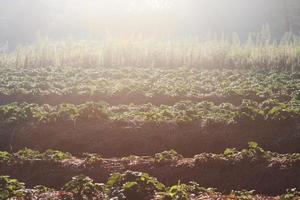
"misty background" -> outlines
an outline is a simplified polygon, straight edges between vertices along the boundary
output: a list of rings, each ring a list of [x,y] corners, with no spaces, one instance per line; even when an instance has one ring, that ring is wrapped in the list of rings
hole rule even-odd
[[[71,38],[85,39],[92,38],[100,38],[109,35],[123,36],[130,35],[138,35],[155,36],[159,35],[168,36],[188,36],[203,35],[209,33],[221,33],[225,35],[229,35],[235,32],[243,39],[247,38],[249,33],[260,31],[263,26],[268,27],[271,33],[274,38],[281,38],[285,32],[291,32],[299,35],[300,31],[300,0],[0,0],[0,44],[6,45],[10,50],[20,44],[27,44],[35,41],[38,37],[45,36],[56,39]]]

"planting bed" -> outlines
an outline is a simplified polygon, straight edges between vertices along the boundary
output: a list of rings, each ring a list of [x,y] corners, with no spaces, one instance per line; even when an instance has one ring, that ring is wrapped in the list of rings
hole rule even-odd
[[[106,159],[97,154],[83,154],[79,157],[73,157],[71,154],[58,151],[48,150],[44,153],[27,149],[21,150],[14,154],[10,154],[6,152],[0,152],[0,173],[9,175],[25,182],[31,187],[42,184],[48,187],[57,189],[63,188],[64,184],[74,176],[80,174],[84,174],[99,182],[105,182],[112,174],[121,173],[127,173],[130,171],[143,171],[155,177],[167,186],[176,185],[179,179],[182,184],[188,184],[192,182],[196,182],[202,186],[220,188],[225,194],[229,194],[233,189],[242,191],[243,189],[254,190],[259,193],[273,195],[283,194],[287,188],[299,188],[300,168],[300,154],[279,154],[266,151],[261,148],[254,142],[250,142],[248,148],[241,151],[233,149],[227,149],[221,154],[202,153],[190,158],[185,158],[174,150],[158,153],[153,156],[129,156],[121,158],[112,158]]]
[[[273,100],[269,100],[259,103],[245,99],[239,107],[228,103],[217,105],[211,102],[201,102],[197,103],[187,102],[179,102],[171,106],[154,106],[150,104],[108,106],[102,103],[88,103],[79,105],[63,104],[56,106],[30,104],[26,103],[18,104],[12,103],[0,107],[1,149],[6,150],[16,150],[26,147],[42,150],[53,148],[77,154],[81,152],[97,152],[107,156],[124,156],[131,154],[146,155],[169,149],[174,149],[187,156],[193,155],[202,152],[222,152],[224,148],[230,147],[243,148],[248,141],[258,141],[264,148],[281,153],[300,152],[299,146],[300,136],[300,111],[296,101],[284,103]]]
[[[10,67],[0,69],[0,199],[14,198],[25,199],[126,199],[136,200],[143,199],[176,199],[180,200],[193,199],[277,199],[290,200],[299,199],[300,175],[300,72],[267,71],[263,70],[203,70],[192,68],[161,69],[157,68],[112,68],[42,67],[36,68]]]
[[[3,104],[14,102],[24,102],[56,104],[65,103],[81,104],[87,101],[104,101],[111,104],[128,104],[133,103],[137,104],[150,103],[157,105],[163,104],[172,105],[178,101],[187,100],[196,102],[203,101],[211,101],[217,104],[226,103],[231,103],[235,105],[240,105],[244,99],[248,99],[259,102],[269,99],[275,99],[284,102],[294,99],[300,100],[299,92],[300,76],[299,72],[290,73],[284,72],[280,72],[241,70],[210,70],[188,69],[164,69],[166,70],[151,68],[118,68],[112,69],[57,67],[23,68],[5,67],[0,70],[0,103]]]

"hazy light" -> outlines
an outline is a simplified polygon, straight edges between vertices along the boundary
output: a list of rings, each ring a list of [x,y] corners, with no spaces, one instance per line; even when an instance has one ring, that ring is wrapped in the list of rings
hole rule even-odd
[[[108,30],[115,33],[123,32],[124,34],[129,33],[134,33],[138,32],[143,33],[163,32],[167,29],[173,31],[180,20],[178,19],[183,15],[177,11],[179,4],[169,0],[96,0],[65,0],[64,3],[56,2],[62,16],[66,16],[62,19],[67,24],[76,23],[77,26],[83,27],[87,27],[90,32],[99,32]]]
[[[0,1],[0,36],[2,42],[13,41],[16,43],[24,41],[35,41],[37,33],[52,38],[63,38],[67,37],[85,38],[93,37],[101,38],[103,34],[107,34],[126,36],[127,34],[132,35],[176,35],[204,35],[213,32],[229,34],[236,32],[240,35],[247,36],[251,32],[256,32],[260,31],[263,25],[268,24],[271,30],[279,35],[286,31],[286,19],[282,4],[283,0],[182,0],[8,0]],[[295,19],[290,17],[290,23],[294,32],[298,33],[300,29],[300,25],[295,24]],[[292,1],[299,1],[297,0],[289,0],[290,4],[291,15],[297,11],[297,7],[292,7]]]

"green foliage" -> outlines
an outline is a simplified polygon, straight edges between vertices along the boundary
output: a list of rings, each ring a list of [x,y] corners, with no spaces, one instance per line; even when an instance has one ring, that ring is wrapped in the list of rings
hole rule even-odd
[[[183,156],[179,154],[174,150],[169,150],[171,151],[164,151],[160,153],[156,153],[154,156],[154,162],[158,164],[166,164],[173,163],[177,161],[182,158],[183,158]]]
[[[0,55],[0,78],[1,82],[0,93],[5,102],[38,102],[36,103],[11,103],[0,106],[0,130],[4,137],[14,139],[15,134],[22,133],[28,127],[54,127],[58,125],[69,127],[88,127],[90,123],[98,125],[102,123],[108,127],[113,127],[120,122],[134,127],[144,123],[156,126],[162,124],[174,128],[192,125],[200,129],[217,125],[229,125],[268,124],[286,122],[296,125],[300,116],[300,97],[299,48],[299,41],[284,44],[258,43],[241,44],[224,41],[192,42],[180,41],[159,42],[147,41],[135,42],[132,46],[111,44],[98,47],[81,44],[68,47],[58,44],[47,46],[42,53],[36,47],[19,48],[17,52],[4,53]],[[119,199],[150,199],[157,195],[167,199],[189,199],[192,194],[210,194],[216,191],[202,188],[197,183],[183,184],[179,183],[168,188],[146,173],[128,171],[124,173],[115,173],[109,179],[105,187],[86,176],[80,175],[75,177],[62,188],[67,192],[72,193],[72,198],[81,199],[100,198],[102,192],[110,198]],[[203,153],[194,157],[195,165],[218,166],[228,166],[240,163],[252,164],[258,162],[270,167],[279,165],[281,169],[286,166],[298,166],[300,154],[278,154],[263,150],[256,142],[248,142],[248,149],[238,150],[230,147],[221,154]],[[6,164],[38,160],[57,162],[72,158],[71,154],[53,150],[48,150],[43,153],[25,148],[12,155],[7,152],[0,152],[0,164]],[[2,175],[0,181],[0,200],[23,195],[24,186],[16,180]],[[151,160],[150,164],[176,164],[183,156],[172,150],[158,153]],[[84,163],[86,168],[103,163],[103,158],[96,154],[84,154]],[[229,196],[243,200],[252,198],[254,194],[250,191],[232,191]],[[286,192],[280,199],[297,199],[300,193],[293,189]],[[37,194],[52,192],[52,190],[38,185],[35,189]],[[130,156],[121,160],[138,162],[144,158]],[[93,102],[99,99],[106,100],[115,106]],[[143,68],[139,66],[151,66],[151,68]],[[132,66],[135,68],[127,68],[123,66]],[[293,73],[285,72],[293,69]],[[55,99],[61,103],[56,105]],[[119,105],[120,101],[126,105]],[[49,63],[45,67],[43,63]],[[32,68],[22,67],[26,65]],[[211,69],[206,70],[203,66]]]
[[[83,154],[85,158],[85,164],[89,166],[91,166],[101,164],[103,163],[103,158],[99,155],[97,154],[85,153]]]
[[[16,95],[20,95],[19,100],[22,100],[22,95],[26,95],[33,98],[38,96],[42,101],[47,103],[48,98],[53,96],[64,97],[65,102],[76,102],[76,97],[84,97],[87,101],[91,101],[98,97],[97,99],[107,99],[108,101],[112,98],[121,97],[136,97],[138,90],[139,98],[144,99],[143,103],[152,102],[152,98],[160,101],[164,99],[168,101],[175,97],[180,100],[205,100],[220,103],[218,102],[240,103],[242,99],[253,101],[258,101],[273,100],[279,103],[285,103],[293,99],[297,100],[299,93],[299,78],[293,78],[295,74],[299,75],[299,71],[294,74],[283,72],[274,72],[247,70],[223,70],[173,69],[166,70],[143,68],[130,68],[96,69],[60,67],[42,68],[33,73],[25,68],[12,68],[0,70],[0,78],[2,82],[0,93],[8,96],[8,99]],[[0,115],[12,116],[9,121],[13,121],[17,118],[23,119],[32,118],[37,118],[43,114],[44,109],[38,110],[35,109],[35,104],[23,105],[24,110],[20,110],[15,107],[16,103],[10,106],[6,106],[0,109]],[[106,112],[105,105],[92,103],[88,103],[84,106],[80,106],[83,117],[99,117]],[[78,117],[78,113],[71,104],[65,103],[58,110],[60,118],[64,119],[65,113],[70,113],[72,119]],[[250,109],[244,109],[246,114],[255,108],[252,103],[245,102],[243,106],[253,107]],[[35,93],[37,89],[40,93]],[[166,111],[166,115],[171,114]]]
[[[233,156],[237,153],[239,152],[234,148],[226,148],[223,154],[227,157]]]
[[[219,166],[226,165],[230,163],[235,165],[243,162],[248,164],[254,162],[261,163],[265,163],[266,166],[270,166],[274,165],[274,164],[283,168],[289,167],[293,166],[300,161],[300,153],[286,154],[280,154],[268,151],[267,151],[262,148],[255,142],[248,142],[249,148],[243,149],[239,151],[234,148],[227,148],[223,154],[202,153],[194,156],[194,161],[196,165],[201,166],[205,165],[214,166]]]
[[[84,104],[79,106],[78,109],[78,115],[77,120],[83,120],[87,121],[96,120],[106,120],[109,118],[108,113],[108,111],[106,105],[102,103],[98,103],[88,102]]]
[[[141,161],[143,158],[139,156],[131,155],[130,156],[124,157],[123,156],[122,161],[134,162],[135,161]]]
[[[0,164],[9,163],[12,161],[13,157],[10,153],[4,151],[0,151]]]
[[[297,81],[290,83],[281,83],[281,77],[279,91],[275,90],[271,88],[267,89],[265,85],[273,84],[273,80],[269,80],[256,88],[258,94],[259,90],[268,90],[269,96],[265,97],[261,97],[255,96],[250,98],[243,96],[236,98],[229,97],[222,93],[223,85],[232,84],[231,82],[220,83],[220,88],[213,87],[211,81],[201,75],[194,75],[187,72],[182,72],[194,78],[197,85],[192,86],[196,91],[186,92],[195,94],[197,96],[183,96],[167,93],[173,93],[171,88],[178,85],[175,82],[170,85],[161,85],[165,92],[162,96],[157,96],[149,95],[154,92],[147,87],[142,90],[145,92],[143,99],[148,95],[157,100],[171,99],[175,97],[185,99],[185,101],[178,101],[171,106],[165,105],[156,106],[149,104],[108,106],[103,103],[94,103],[90,102],[78,105],[68,104],[64,103],[56,106],[31,104],[25,103],[20,104],[14,103],[0,106],[0,125],[8,128],[35,123],[40,125],[44,123],[70,123],[76,125],[76,122],[101,122],[105,123],[109,120],[116,121],[133,121],[154,122],[158,123],[165,122],[174,122],[180,125],[192,124],[200,123],[204,125],[239,123],[248,123],[252,121],[259,123],[266,121],[292,120],[300,117],[299,101],[294,99],[293,95],[299,88]],[[258,84],[254,81],[261,81],[265,79],[264,75],[257,75],[256,79],[252,80],[249,76],[250,83],[245,83],[245,90],[253,85]],[[203,82],[212,88],[207,91],[203,88],[198,85],[197,78],[204,78]],[[175,75],[166,74],[165,79],[161,80],[157,84],[169,83],[168,79]],[[235,103],[241,101],[241,106],[236,106],[230,103],[225,103],[219,104],[218,101]],[[218,78],[226,80],[226,71]],[[182,75],[178,71],[172,81],[177,80],[176,76]],[[197,90],[206,91],[201,96]],[[114,97],[107,94],[107,101]],[[211,73],[209,76],[218,76],[218,73]],[[289,98],[283,97],[282,94],[288,93]],[[137,83],[133,80],[132,87],[136,87]],[[158,77],[165,77],[157,72]],[[246,81],[242,78],[238,83]],[[199,99],[196,101],[190,101],[190,99]],[[115,85],[112,80],[111,85]],[[107,87],[107,92],[111,89]],[[220,97],[215,95],[220,93]],[[258,99],[262,103],[257,103]],[[179,89],[174,88],[175,92]],[[138,78],[137,82],[141,81]],[[290,85],[287,88],[286,84]],[[281,75],[284,77],[288,75]]]
[[[24,149],[19,151],[14,155],[17,159],[22,160],[37,160],[35,159],[41,160],[45,160],[50,161],[59,162],[66,159],[69,159],[73,156],[69,153],[65,153],[60,151],[50,149],[43,153],[38,152],[40,151],[36,151],[26,148]]]
[[[71,181],[70,181],[64,185],[63,190],[64,190],[73,194],[73,197],[76,199],[90,199],[99,197],[103,189],[103,184],[94,183],[94,181],[90,178],[86,176],[82,175],[78,175],[78,176],[73,177]]]
[[[259,148],[258,143],[251,141],[249,143],[248,141],[249,148],[252,149],[258,149]]]
[[[106,185],[108,189],[108,194],[109,198],[122,199],[126,199],[130,200],[141,199],[147,200],[148,199],[152,199],[155,194],[155,192],[163,191],[165,190],[165,186],[154,178],[150,176],[146,173],[129,171],[126,171],[126,172],[122,174],[118,173],[112,174],[108,180],[107,184]]]
[[[67,153],[56,150],[48,149],[50,150],[48,150],[44,153],[42,155],[43,159],[51,161],[57,162],[68,159],[72,158],[72,155],[69,153]]]
[[[254,192],[254,190],[250,191],[244,190],[240,191],[236,191],[232,190],[230,194],[231,197],[232,195],[234,199],[241,200],[252,200],[254,195],[255,190]]]
[[[73,179],[65,184],[61,191],[56,191],[41,185],[36,186],[32,189],[25,189],[24,184],[15,179],[11,179],[7,176],[0,176],[0,199],[5,200],[10,198],[17,199],[41,199],[45,198],[77,200],[106,199],[112,199],[116,200],[120,199],[137,200],[150,200],[154,199],[159,200],[188,200],[192,198],[198,198],[216,199],[214,198],[223,199],[252,200],[253,199],[274,199],[270,197],[264,197],[259,195],[255,195],[253,191],[242,190],[238,191],[232,190],[229,195],[222,194],[213,188],[204,188],[199,186],[199,184],[192,182],[185,184],[178,182],[178,184],[168,187],[165,186],[154,178],[145,173],[128,171],[124,173],[115,173],[110,176],[106,184],[93,183],[95,182],[88,177],[83,175],[79,175],[72,178]],[[300,192],[295,189],[288,189],[286,193],[280,196],[280,200],[298,200],[300,196]]]
[[[248,144],[249,148],[248,152],[251,153],[257,157],[267,157],[269,156],[267,151],[266,153],[265,150],[260,147],[259,147],[258,143],[251,141]]]
[[[187,200],[191,199],[192,195],[194,197],[196,197],[200,195],[204,195],[207,197],[211,195],[214,196],[219,195],[215,188],[206,188],[200,187],[198,183],[194,182],[190,182],[187,184],[183,184],[179,182],[178,183],[178,184],[167,188],[166,191],[157,193],[156,198],[156,199],[169,200]]]
[[[280,196],[280,200],[298,200],[300,197],[300,191],[297,191],[296,188],[292,188],[294,189],[288,189],[286,190],[286,194],[284,194]]]
[[[169,188],[167,190],[165,197],[165,199],[178,200],[188,200],[190,199],[189,195],[190,195],[188,187],[188,185],[184,184],[180,184],[180,182],[176,185],[172,186]]]
[[[266,161],[272,157],[276,157],[276,155],[275,155],[270,152],[266,151],[260,147],[259,147],[258,143],[252,141],[248,143],[249,148],[248,149],[244,149],[240,151],[238,151],[234,148],[227,148],[221,156],[222,157],[223,156],[228,159],[235,161],[249,160],[250,159],[252,161]]]
[[[38,185],[33,188],[33,189],[35,193],[40,194],[47,193],[48,192],[52,192],[55,190],[42,185]]]
[[[264,118],[263,112],[259,109],[259,104],[256,102],[255,102],[248,100],[243,100],[242,105],[241,103],[240,108],[237,115],[235,116],[235,120],[239,122],[242,121],[242,122],[246,121],[259,120],[263,120]]]
[[[42,159],[42,154],[38,151],[36,151],[26,148],[25,149],[19,150],[15,155],[17,159],[24,160],[29,160]]]
[[[0,176],[0,198],[1,200],[5,200],[14,197],[21,197],[24,195],[23,190],[25,189],[24,184],[15,179],[12,179],[8,176]]]
[[[238,151],[234,148],[228,148],[224,151],[223,155],[228,158],[234,158],[237,156],[247,157],[252,158],[258,158],[265,157],[265,158],[269,156],[268,154],[269,153],[265,151],[260,147],[259,147],[258,143],[251,141],[247,143],[249,147],[248,149],[244,149],[240,152]]]

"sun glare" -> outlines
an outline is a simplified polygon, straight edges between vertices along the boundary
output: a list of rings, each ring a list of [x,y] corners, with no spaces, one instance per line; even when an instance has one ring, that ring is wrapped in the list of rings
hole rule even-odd
[[[64,9],[68,10],[79,11],[84,11],[80,14],[85,15],[87,11],[88,12],[92,13],[96,13],[101,16],[101,13],[106,13],[110,12],[110,14],[131,13],[141,13],[150,12],[165,11],[171,8],[173,4],[175,3],[169,0],[121,0],[100,0],[102,1],[94,0],[88,0],[84,1],[80,0],[67,0],[65,4],[64,5]]]
[[[63,6],[59,6],[63,15],[68,17],[63,19],[67,25],[74,24],[75,27],[81,24],[89,29],[88,31],[96,33],[103,32],[106,30],[110,30],[116,33],[120,32],[125,33],[134,33],[138,31],[146,33],[152,32],[163,32],[164,29],[174,30],[179,20],[180,14],[176,10],[179,4],[177,4],[169,0],[103,0],[99,1],[95,0],[88,0],[84,1],[80,0],[67,0]]]

